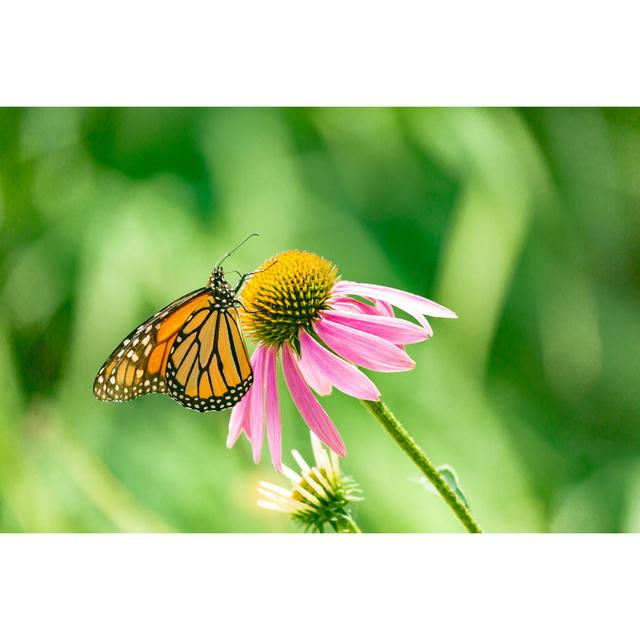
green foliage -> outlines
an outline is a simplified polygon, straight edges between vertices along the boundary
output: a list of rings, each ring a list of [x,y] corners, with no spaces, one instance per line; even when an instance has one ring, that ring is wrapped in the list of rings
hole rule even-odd
[[[204,284],[216,259],[252,232],[262,235],[235,253],[226,268],[249,272],[278,251],[294,248],[314,251],[336,263],[344,279],[384,284],[423,294],[457,311],[459,320],[433,320],[434,339],[407,348],[417,367],[412,372],[371,375],[396,415],[435,462],[448,461],[459,471],[475,516],[487,531],[638,531],[638,479],[640,475],[640,215],[640,110],[625,109],[0,109],[0,529],[4,531],[294,531],[289,520],[255,507],[257,480],[277,477],[266,457],[255,467],[245,440],[229,451],[225,445],[228,413],[196,415],[165,397],[150,396],[125,404],[103,404],[92,397],[92,379],[107,354],[137,323],[173,299]],[[458,531],[446,505],[424,499],[424,488],[410,481],[413,466],[357,401],[335,393],[322,402],[343,435],[349,452],[342,468],[357,479],[365,497],[357,519],[364,531]],[[281,396],[284,448],[309,453],[307,429],[284,390]]]

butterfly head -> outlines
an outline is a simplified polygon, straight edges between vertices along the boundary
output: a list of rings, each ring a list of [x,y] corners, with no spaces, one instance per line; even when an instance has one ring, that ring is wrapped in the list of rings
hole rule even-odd
[[[221,266],[217,266],[213,270],[208,280],[207,286],[213,290],[218,300],[224,304],[230,304],[234,301],[235,295],[233,290],[228,283],[224,275],[224,271]]]

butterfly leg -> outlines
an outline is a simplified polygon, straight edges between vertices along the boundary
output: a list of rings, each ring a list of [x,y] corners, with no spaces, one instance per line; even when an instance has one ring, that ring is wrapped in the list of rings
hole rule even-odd
[[[234,291],[234,296],[238,293],[241,288],[246,280],[250,277],[259,273],[263,273],[265,271],[269,269],[277,263],[277,260],[275,260],[264,269],[242,275]]]

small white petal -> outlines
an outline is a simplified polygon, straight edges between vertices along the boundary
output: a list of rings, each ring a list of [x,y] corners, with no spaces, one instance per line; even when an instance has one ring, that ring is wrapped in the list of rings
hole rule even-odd
[[[308,472],[310,469],[309,465],[305,461],[297,450],[292,450],[291,452],[293,457],[303,472]]]
[[[320,484],[314,479],[313,475],[309,472],[306,472],[302,475],[307,482],[314,490],[317,494],[323,498],[327,497],[326,493]]]
[[[320,442],[319,438],[311,431],[311,442],[312,448],[316,462],[317,466],[321,467],[324,466],[324,462],[326,459],[326,453]]]
[[[259,500],[257,503],[258,506],[265,509],[275,511],[287,513],[287,510],[280,506],[268,501]]]
[[[282,466],[282,471],[283,475],[293,483],[291,484],[297,484],[301,482],[302,478],[295,472],[284,464]]]
[[[304,503],[289,498],[283,497],[260,488],[258,488],[258,493],[269,499],[271,502],[280,506],[288,512],[293,513],[301,511],[305,511],[310,507]]]
[[[340,474],[339,461],[339,460],[338,456],[332,451],[330,451],[329,455],[330,455],[334,473],[338,478]]]
[[[300,485],[299,484],[296,488],[297,491],[310,502],[316,506],[320,506],[320,502],[317,497],[312,494]]]
[[[292,492],[278,485],[265,481],[260,481],[259,484],[266,489],[270,490],[273,492],[288,498],[291,498]]]
[[[280,496],[277,494],[268,490],[258,487],[257,492],[265,497],[266,497],[273,500],[277,500]]]
[[[314,474],[314,478],[318,480],[326,489],[328,492],[332,492],[333,488],[330,483],[324,475],[320,469],[315,468],[312,470]]]

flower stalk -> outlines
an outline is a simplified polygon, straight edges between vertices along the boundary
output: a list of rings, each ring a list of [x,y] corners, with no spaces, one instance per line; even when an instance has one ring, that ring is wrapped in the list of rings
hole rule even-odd
[[[355,521],[352,516],[347,516],[346,518],[342,518],[336,526],[334,526],[335,533],[363,533]]]
[[[458,497],[441,474],[385,404],[381,401],[374,401],[362,400],[362,402],[372,414],[433,485],[469,533],[482,533],[481,529],[466,506]]]

